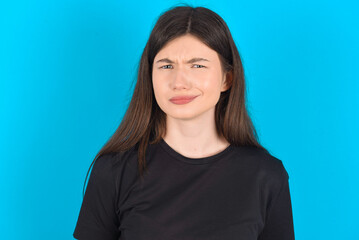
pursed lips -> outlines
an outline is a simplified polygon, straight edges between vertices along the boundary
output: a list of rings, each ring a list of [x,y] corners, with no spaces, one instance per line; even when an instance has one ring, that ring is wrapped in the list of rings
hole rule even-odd
[[[179,96],[173,97],[170,99],[171,101],[174,100],[191,100],[198,96],[197,94],[197,96],[193,95],[186,95],[188,96],[182,95],[184,96]]]

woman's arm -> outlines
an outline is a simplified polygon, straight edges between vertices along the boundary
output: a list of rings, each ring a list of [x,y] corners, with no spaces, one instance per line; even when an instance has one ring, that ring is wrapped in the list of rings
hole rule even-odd
[[[95,162],[88,182],[78,219],[73,235],[76,239],[85,240],[117,240],[120,235],[118,228],[119,223],[117,214],[116,213],[116,193],[115,180],[113,175],[112,160],[113,155],[108,154],[99,157]]]
[[[291,201],[288,178],[283,182],[280,190],[278,194],[274,199],[271,206],[268,211],[264,228],[258,238],[258,240],[293,240],[295,239],[294,235],[294,231],[292,211]]]

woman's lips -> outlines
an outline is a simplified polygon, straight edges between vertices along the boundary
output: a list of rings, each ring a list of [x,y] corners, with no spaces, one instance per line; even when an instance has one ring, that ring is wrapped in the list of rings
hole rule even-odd
[[[178,97],[174,97],[170,99],[171,102],[175,104],[185,104],[192,101],[193,100],[198,96],[176,96]]]

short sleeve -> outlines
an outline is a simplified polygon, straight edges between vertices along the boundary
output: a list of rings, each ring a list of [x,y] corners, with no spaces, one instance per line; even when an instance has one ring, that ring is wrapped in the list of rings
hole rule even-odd
[[[282,169],[282,173],[283,177],[280,189],[278,193],[274,198],[270,207],[266,218],[265,225],[263,229],[258,238],[258,240],[295,240],[294,231],[291,200],[289,185],[289,176],[281,162]]]
[[[82,203],[77,222],[73,235],[76,239],[85,240],[116,240],[119,238],[120,234],[118,227],[119,223],[118,217],[116,213],[116,188],[115,179],[113,174],[112,161],[113,155],[109,154],[99,156],[93,166]]]

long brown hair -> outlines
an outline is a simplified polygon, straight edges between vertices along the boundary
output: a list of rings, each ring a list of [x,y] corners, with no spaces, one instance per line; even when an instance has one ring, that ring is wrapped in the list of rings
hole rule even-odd
[[[257,133],[247,112],[246,105],[246,91],[243,67],[240,56],[230,32],[224,20],[216,13],[204,7],[194,7],[186,5],[172,7],[159,17],[151,33],[140,60],[135,88],[128,108],[117,130],[98,153],[91,164],[86,176],[84,187],[91,167],[99,156],[108,153],[126,151],[133,147],[138,151],[138,170],[142,178],[146,167],[145,155],[148,144],[158,143],[166,133],[166,116],[156,102],[152,83],[152,68],[154,59],[156,55],[166,43],[182,35],[191,34],[201,39],[203,43],[218,53],[223,71],[231,74],[230,88],[222,93],[215,108],[215,118],[216,130],[219,136],[224,136],[229,143],[236,146],[244,145],[258,147],[268,152],[258,141]]]

